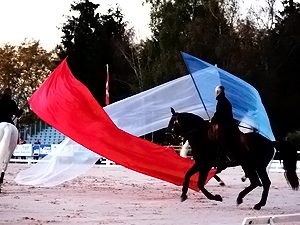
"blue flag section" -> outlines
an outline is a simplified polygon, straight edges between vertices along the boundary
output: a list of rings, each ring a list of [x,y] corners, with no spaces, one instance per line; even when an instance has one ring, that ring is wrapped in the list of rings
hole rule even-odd
[[[225,71],[202,60],[185,53],[181,53],[189,70],[193,80],[197,88],[199,96],[202,100],[203,107],[206,108],[208,114],[211,118],[215,111],[216,101],[214,93],[216,86],[220,85],[224,86],[226,95],[232,104],[234,117],[236,120],[240,121],[240,125],[244,127],[249,127],[242,130],[246,132],[252,128],[256,129],[262,135],[273,141],[275,140],[266,111],[263,105],[259,94],[257,90],[249,84],[241,79]]]

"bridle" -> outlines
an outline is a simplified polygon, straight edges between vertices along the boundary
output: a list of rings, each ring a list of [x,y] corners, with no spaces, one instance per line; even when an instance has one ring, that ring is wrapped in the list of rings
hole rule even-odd
[[[181,136],[182,136],[183,131],[181,134],[177,135],[174,134],[174,128],[176,123],[181,129],[182,130],[183,130],[181,125],[180,124],[178,120],[178,115],[172,115],[171,120],[174,120],[172,124],[172,128],[167,130],[166,134],[168,135],[172,135],[170,136],[174,139],[178,138],[176,136],[180,137]]]
[[[178,115],[174,115],[173,114],[172,119],[174,118],[174,120],[173,125],[171,131],[167,132],[166,133],[166,134],[171,135],[173,139],[174,139],[185,136],[192,133],[197,130],[201,128],[196,128],[190,131],[186,132],[184,132],[184,130],[182,126],[180,124],[178,120]],[[176,135],[174,134],[174,130],[175,124],[177,124],[182,132],[180,134]],[[177,136],[179,137],[176,137]]]

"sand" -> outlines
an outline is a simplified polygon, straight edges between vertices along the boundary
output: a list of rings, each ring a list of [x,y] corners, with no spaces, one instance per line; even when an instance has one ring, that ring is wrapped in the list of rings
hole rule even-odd
[[[188,224],[213,225],[240,225],[245,217],[300,213],[300,193],[291,189],[286,182],[283,173],[271,172],[270,176],[272,183],[267,204],[259,212],[251,208],[260,200],[262,188],[258,188],[245,197],[244,203],[238,206],[236,204],[236,198],[239,193],[249,182],[242,183],[240,179],[243,173],[240,167],[229,168],[220,175],[226,184],[223,188],[214,180],[210,180],[206,187],[214,194],[220,194],[223,198],[223,202],[210,201],[200,192],[189,190],[186,202],[180,202],[181,187],[129,170],[120,166],[116,167],[107,167],[95,166],[85,174],[58,186],[47,188],[19,185],[13,180],[18,172],[31,166],[27,164],[10,163],[8,167],[0,196],[0,224],[53,224],[57,225],[64,224],[70,225],[75,224],[115,224],[148,225],[152,224],[165,225],[184,225]]]

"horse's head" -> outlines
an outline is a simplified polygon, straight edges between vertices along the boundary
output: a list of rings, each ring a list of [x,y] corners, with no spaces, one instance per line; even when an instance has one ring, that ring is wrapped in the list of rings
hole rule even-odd
[[[168,126],[166,130],[166,134],[169,135],[170,135],[175,139],[177,139],[183,132],[181,125],[180,125],[178,120],[179,116],[179,113],[175,112],[176,111],[172,108],[171,107],[172,116],[168,124]]]
[[[177,139],[178,137],[182,137],[187,138],[186,136],[196,131],[199,132],[203,127],[205,123],[205,122],[202,118],[191,113],[181,113],[175,112],[174,108],[171,108],[172,116],[169,122],[168,126],[166,130],[166,134],[172,135],[173,138]]]

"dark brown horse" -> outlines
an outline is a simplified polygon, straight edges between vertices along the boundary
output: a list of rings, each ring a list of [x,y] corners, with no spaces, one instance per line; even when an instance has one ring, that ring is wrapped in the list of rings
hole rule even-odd
[[[245,196],[254,189],[259,186],[263,186],[263,190],[261,200],[253,208],[258,210],[262,208],[266,203],[271,183],[267,171],[267,167],[274,155],[274,147],[279,151],[282,157],[287,182],[291,185],[292,189],[297,190],[299,186],[298,178],[296,173],[297,151],[292,148],[286,148],[288,143],[283,143],[273,142],[256,132],[244,134],[239,132],[236,141],[236,147],[233,151],[236,161],[236,165],[241,165],[246,176],[250,181],[250,185],[240,192],[237,198],[237,204],[241,204]],[[209,200],[222,201],[222,197],[218,194],[214,195],[207,190],[204,186],[208,173],[212,168],[218,166],[217,170],[221,171],[227,167],[221,162],[217,164],[217,158],[220,156],[218,152],[218,145],[209,137],[208,132],[211,126],[209,122],[196,115],[189,113],[178,113],[172,108],[172,116],[169,122],[166,132],[171,134],[177,137],[181,136],[188,140],[192,150],[192,153],[195,163],[190,170],[186,174],[182,190],[181,201],[187,200],[187,194],[190,177],[199,171],[198,187]]]

